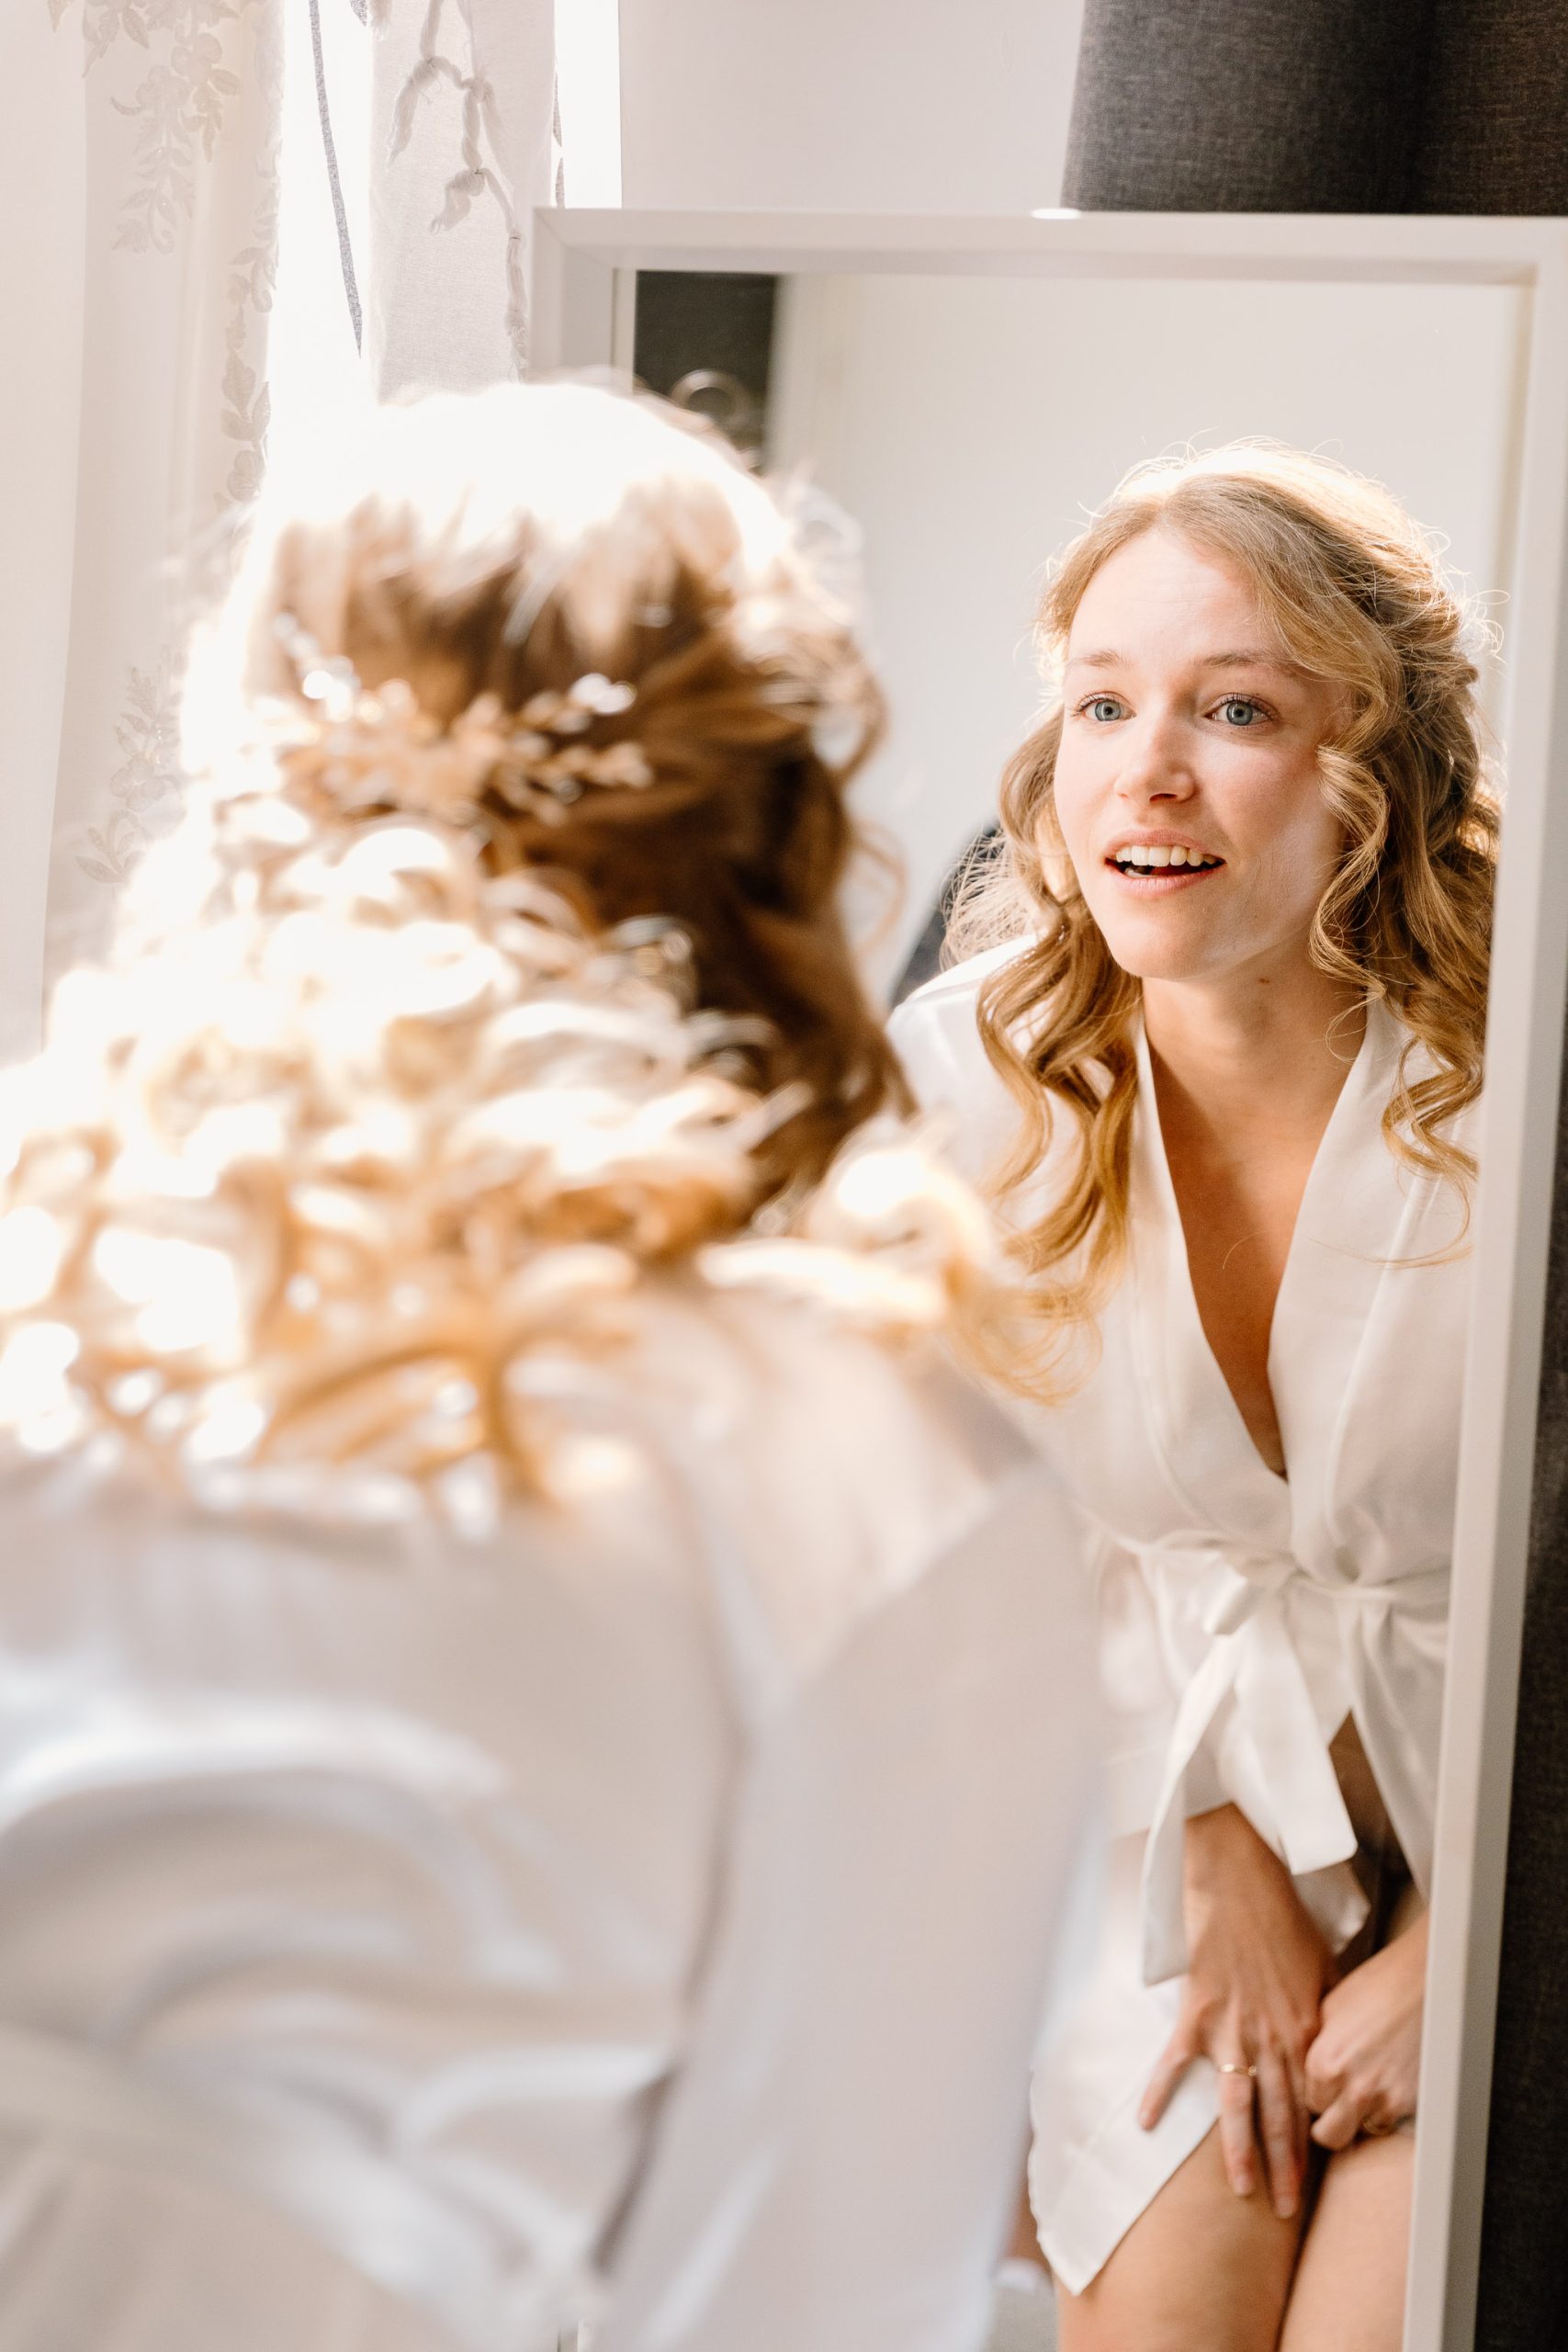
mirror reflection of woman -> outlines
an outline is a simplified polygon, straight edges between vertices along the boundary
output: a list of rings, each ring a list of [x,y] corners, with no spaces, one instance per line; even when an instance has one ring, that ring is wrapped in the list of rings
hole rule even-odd
[[[1122,1719],[1116,1850],[1100,1984],[1035,2085],[1032,2202],[1060,2296],[1062,2352],[1395,2352],[1401,2330],[1427,1931],[1496,815],[1486,775],[1465,618],[1422,535],[1385,492],[1337,467],[1280,449],[1239,447],[1138,469],[1066,553],[1046,593],[1042,632],[1060,690],[1004,780],[1005,856],[969,907],[966,937],[996,941],[910,1000],[894,1031],[914,1084],[993,1182],[1035,1286],[1039,1350],[1029,1416],[1077,1494],[1098,1539],[1107,1678]]]

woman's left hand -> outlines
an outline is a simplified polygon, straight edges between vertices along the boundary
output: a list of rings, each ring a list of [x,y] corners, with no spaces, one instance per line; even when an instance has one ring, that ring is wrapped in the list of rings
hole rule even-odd
[[[1327,2150],[1342,2150],[1361,2132],[1383,2135],[1415,2115],[1416,2100],[1427,1941],[1426,1912],[1412,1927],[1351,1971],[1324,1996],[1319,2030],[1305,2054],[1304,2077],[1308,2107],[1316,2113],[1311,2138]]]

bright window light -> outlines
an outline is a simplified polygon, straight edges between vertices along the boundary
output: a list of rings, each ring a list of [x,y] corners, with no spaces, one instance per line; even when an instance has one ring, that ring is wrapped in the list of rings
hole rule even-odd
[[[372,34],[350,0],[293,0],[285,10],[285,75],[278,272],[270,337],[270,462],[283,467],[331,421],[361,406],[368,396],[344,282],[342,246],[345,239],[358,291],[363,300],[368,270]],[[622,201],[618,0],[556,0],[557,65],[566,199],[574,207],[615,208]],[[331,137],[336,161],[336,198],[327,166],[316,48],[318,32]]]
[[[618,0],[556,0],[558,87],[564,159],[564,191],[567,203],[574,208],[619,208],[622,198],[619,27]]]
[[[278,275],[271,327],[269,361],[272,403],[268,459],[287,466],[293,449],[310,439],[326,419],[360,405],[366,393],[345,284],[336,207],[327,166],[310,0],[296,0],[285,11],[285,62]],[[370,35],[347,0],[318,0],[317,10],[328,112],[346,238],[357,283],[363,290],[367,264],[369,165]]]

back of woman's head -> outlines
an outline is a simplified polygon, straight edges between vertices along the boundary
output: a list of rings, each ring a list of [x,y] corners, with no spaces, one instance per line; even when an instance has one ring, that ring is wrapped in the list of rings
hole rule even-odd
[[[430,402],[375,418],[306,493],[276,494],[251,543],[236,594],[193,664],[186,739],[197,774],[186,818],[137,875],[112,956],[61,982],[43,1054],[0,1082],[0,1422],[35,1451],[97,1438],[213,1495],[307,1497],[314,1508],[402,1511],[451,1479],[542,1484],[557,1373],[625,1337],[652,1273],[700,1276],[713,1245],[728,1272],[828,1296],[886,1329],[942,1319],[985,1253],[975,1209],[902,1148],[864,1157],[808,1213],[817,1243],[742,1238],[758,1204],[816,1171],[885,1091],[887,1054],[851,972],[833,899],[850,839],[842,793],[877,708],[845,622],[815,590],[768,495],[709,444],[629,403],[564,387]]]
[[[790,520],[715,438],[659,406],[561,384],[379,410],[265,502],[235,594],[194,671],[186,732],[193,766],[216,768],[259,701],[310,720],[336,717],[326,742],[292,754],[293,784],[353,807],[420,807],[471,830],[491,870],[541,870],[591,924],[667,917],[689,947],[696,1000],[767,1023],[751,1050],[763,1085],[800,1084],[800,1108],[775,1148],[780,1173],[815,1172],[895,1084],[894,1067],[856,976],[840,920],[840,888],[855,842],[845,793],[880,725],[881,702],[848,622],[803,561]],[[354,688],[374,698],[391,683],[405,707],[354,740]]]

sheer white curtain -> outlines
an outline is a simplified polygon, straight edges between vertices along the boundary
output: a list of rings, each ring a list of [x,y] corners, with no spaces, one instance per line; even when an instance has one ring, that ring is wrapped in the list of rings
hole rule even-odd
[[[417,387],[463,391],[524,375],[528,358],[527,240],[533,207],[558,199],[559,149],[556,101],[555,0],[373,0],[370,250],[366,304],[366,356],[372,389],[383,398]]]
[[[360,379],[340,300],[333,209],[313,117],[280,185],[287,30],[292,77],[310,65],[309,0],[6,0],[6,73],[0,76],[0,696],[6,759],[0,796],[0,1059],[35,1042],[47,969],[99,934],[117,885],[181,805],[176,725],[181,650],[192,618],[221,586],[237,522],[259,486],[271,442],[282,453],[346,399],[429,388],[468,389],[525,373],[527,352],[527,238],[533,206],[556,200],[560,184],[554,0],[320,0],[352,232],[370,225],[356,240],[367,365]],[[280,199],[295,296],[274,318]]]
[[[23,1050],[36,1035],[47,926],[66,940],[93,933],[117,881],[179,805],[173,707],[188,603],[222,559],[225,518],[255,492],[269,424],[265,352],[276,243],[281,0],[7,0],[6,73],[0,79],[0,315],[6,319],[6,363],[0,374],[0,707],[6,713],[6,773],[0,797],[0,1052]]]

